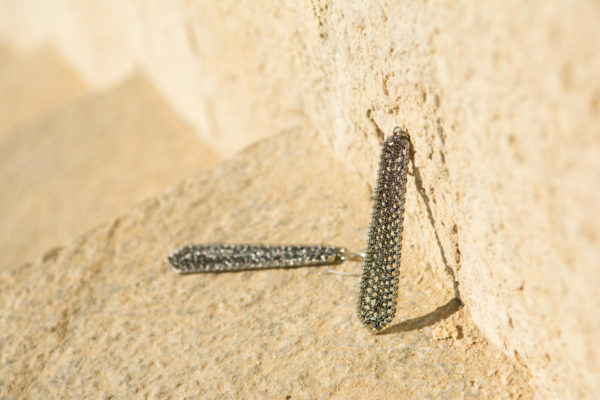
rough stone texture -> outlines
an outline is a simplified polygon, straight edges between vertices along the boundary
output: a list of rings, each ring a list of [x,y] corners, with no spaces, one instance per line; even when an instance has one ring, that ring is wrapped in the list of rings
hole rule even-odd
[[[22,124],[28,123],[42,116],[59,107],[72,102],[86,93],[86,89],[81,81],[49,47],[25,54],[14,54],[7,48],[0,48],[0,139]]]
[[[174,187],[165,194],[149,200],[127,213],[49,253],[41,260],[0,275],[0,393],[6,398],[247,398],[454,399],[459,398],[532,399],[526,368],[491,345],[473,324],[465,307],[459,310],[446,276],[437,276],[425,258],[424,247],[415,231],[418,221],[413,217],[407,218],[400,284],[401,293],[397,319],[385,334],[373,335],[356,319],[359,263],[347,262],[334,269],[354,274],[350,276],[323,273],[327,270],[313,267],[285,270],[181,276],[171,271],[164,258],[174,249],[189,242],[334,243],[362,252],[368,228],[371,190],[354,175],[347,172],[317,140],[299,132],[290,132],[252,147],[236,157]],[[414,179],[409,179],[407,207],[423,201],[415,189]]]
[[[504,351],[527,363],[541,398],[591,398],[600,391],[600,283],[600,192],[596,189],[600,175],[600,3],[588,1],[478,2],[351,2],[202,2],[186,3],[97,1],[27,2],[5,0],[0,18],[0,37],[19,47],[33,46],[48,39],[57,45],[92,87],[104,86],[138,66],[146,71],[174,107],[194,125],[210,144],[226,155],[252,141],[296,124],[319,134],[319,138],[361,181],[372,183],[380,140],[397,123],[410,132],[415,150],[415,177],[423,205],[415,211],[417,239],[425,247],[422,254],[438,277],[451,270],[459,284],[460,295],[481,331]]]
[[[214,153],[202,144],[191,128],[182,121],[143,78],[137,76],[105,92],[88,96],[49,115],[12,132],[0,140],[0,232],[0,270],[13,268],[41,254],[49,248],[61,244],[74,235],[89,229],[124,211],[127,207],[160,191],[217,160]]]

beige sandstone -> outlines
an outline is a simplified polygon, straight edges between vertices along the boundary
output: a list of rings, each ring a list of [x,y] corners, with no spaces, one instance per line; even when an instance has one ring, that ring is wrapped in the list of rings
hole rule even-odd
[[[164,189],[171,184],[198,171],[217,160],[215,154],[204,145],[189,127],[173,112],[145,79],[137,76],[103,93],[90,95],[9,133],[0,142],[0,221],[0,250],[3,256],[0,260],[0,270],[11,269],[38,256],[51,247],[61,244],[69,238],[113,217],[124,209]]]
[[[86,93],[86,88],[79,78],[68,68],[56,53],[49,48],[45,48],[25,54],[13,54],[8,48],[0,49],[0,141],[18,126],[26,124],[62,106],[74,101]]]
[[[315,136],[296,130],[255,145],[237,156],[146,201],[117,218],[46,253],[42,259],[0,275],[0,305],[3,311],[0,321],[0,391],[7,398],[237,398],[454,399],[458,398],[531,399],[533,395],[526,367],[503,354],[479,333],[465,308],[460,308],[446,275],[437,276],[414,232],[419,222],[414,217],[407,218],[400,285],[401,295],[397,318],[385,335],[373,335],[355,318],[358,277],[332,274],[321,268],[181,276],[171,271],[165,260],[170,251],[189,242],[331,243],[362,251],[368,227],[371,190],[324,150]],[[359,273],[360,264],[349,261],[335,268],[336,272]],[[421,200],[410,179],[408,201],[412,208]]]
[[[305,132],[317,132],[317,140],[364,184],[373,184],[379,142],[396,123],[410,131],[415,150],[414,188],[420,199],[406,209],[413,220],[413,241],[423,265],[430,265],[433,277],[455,276],[463,303],[482,333],[512,358],[525,362],[540,398],[593,398],[600,390],[600,265],[600,190],[600,24],[600,5],[594,2],[394,2],[239,2],[82,2],[71,0],[49,3],[4,0],[0,21],[0,37],[23,49],[49,41],[56,45],[91,87],[104,87],[139,67],[145,71],[174,108],[194,125],[200,135],[222,154],[229,154],[257,139],[297,125]],[[434,337],[454,336],[450,330],[438,329]],[[294,212],[285,221],[297,221]]]

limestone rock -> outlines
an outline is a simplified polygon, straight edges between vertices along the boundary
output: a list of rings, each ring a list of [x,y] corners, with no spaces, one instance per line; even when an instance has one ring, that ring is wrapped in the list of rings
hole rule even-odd
[[[415,150],[413,183],[418,189],[411,212],[416,245],[436,276],[453,273],[462,299],[480,330],[506,353],[528,365],[540,398],[594,398],[600,391],[600,216],[600,79],[600,4],[594,1],[470,2],[417,2],[379,1],[376,5],[351,1],[278,2],[268,1],[155,3],[65,1],[64,12],[57,12],[54,4],[41,2],[26,8],[20,0],[4,0],[5,12],[0,14],[0,38],[27,48],[50,39],[94,87],[101,87],[139,68],[146,70],[174,108],[193,124],[206,141],[226,155],[253,141],[295,125],[320,134],[321,142],[364,183],[372,184],[380,142],[396,123],[410,132]]]
[[[72,70],[68,68],[52,49],[46,47],[38,50],[21,54],[12,52],[8,48],[0,49],[0,139],[22,124],[27,123],[44,116],[55,109],[74,101],[86,93],[85,86]]]
[[[69,238],[123,212],[127,207],[164,189],[171,184],[198,171],[216,160],[215,155],[168,106],[145,79],[137,76],[105,92],[88,96],[49,115],[12,132],[0,141],[0,180],[2,184],[0,195],[0,250],[4,256],[0,259],[0,270],[10,269],[39,255],[50,248],[61,244]]]
[[[318,138],[298,132],[290,132],[253,146],[241,154],[171,188],[163,195],[147,200],[124,215],[78,237],[37,261],[0,275],[0,392],[8,398],[100,397],[105,398],[351,398],[455,399],[461,397],[523,399],[533,398],[526,367],[505,356],[482,336],[464,308],[460,308],[446,276],[436,276],[417,243],[420,238],[406,234],[397,320],[386,334],[372,335],[356,318],[357,277],[323,273],[326,269],[312,267],[284,270],[180,276],[171,271],[164,258],[176,247],[191,242],[292,243],[330,243],[361,251],[365,245],[370,213],[370,190],[320,146]],[[454,326],[460,334],[440,340],[433,332],[439,324]],[[335,270],[359,273],[359,263],[345,262]]]

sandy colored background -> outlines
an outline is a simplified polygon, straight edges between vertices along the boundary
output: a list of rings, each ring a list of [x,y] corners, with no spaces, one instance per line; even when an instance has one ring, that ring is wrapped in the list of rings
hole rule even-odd
[[[280,170],[282,176],[304,173],[305,190],[341,190],[351,176],[357,184],[356,222],[341,226],[336,240],[363,243],[367,216],[380,143],[396,123],[410,132],[415,152],[406,218],[418,264],[431,275],[424,281],[440,283],[439,293],[458,291],[465,307],[447,318],[468,318],[486,345],[503,351],[503,365],[523,366],[514,382],[529,382],[540,398],[592,398],[600,389],[600,295],[600,231],[600,39],[600,5],[592,2],[449,2],[445,3],[271,2],[85,2],[66,0],[51,3],[3,1],[0,6],[0,37],[10,49],[0,53],[3,60],[10,54],[32,54],[49,45],[75,73],[65,79],[54,109],[71,120],[85,116],[83,94],[108,99],[97,107],[122,109],[123,94],[111,99],[114,87],[129,85],[128,93],[146,93],[132,76],[142,76],[165,98],[155,107],[185,120],[177,130],[158,122],[171,117],[160,116],[148,126],[119,124],[128,117],[117,113],[103,120],[84,118],[96,125],[115,123],[126,132],[155,137],[161,147],[178,141],[175,131],[196,133],[198,150],[207,154],[206,164],[228,157],[254,141],[271,136],[272,151],[243,153],[249,160],[227,171],[232,179],[258,180],[249,166],[287,154],[276,143],[282,132],[297,132],[297,148],[312,148],[339,168],[337,175],[317,175],[306,185],[317,160]],[[57,131],[46,117],[53,106],[42,97],[30,110],[2,115],[0,151],[17,157],[1,156],[3,183],[3,193],[22,184],[22,195],[2,196],[4,242],[8,252],[29,236],[31,211],[12,221],[10,216],[29,199],[37,199],[39,172],[13,167],[28,157],[44,160],[52,150],[26,138],[61,131],[73,136],[62,148],[72,149],[88,129],[69,120]],[[273,239],[295,241],[328,238],[323,224],[309,237],[292,228],[312,210],[326,222],[337,224],[336,211],[320,208],[326,201],[343,208],[343,198],[323,195],[298,208],[276,203],[257,203],[242,213],[241,200],[213,204],[228,220],[240,222],[222,227],[221,241],[267,239],[266,232],[279,232]],[[112,210],[65,232],[64,240],[126,211],[125,207],[206,166],[202,162],[186,169],[171,162],[195,147],[182,141],[184,150],[162,151],[173,172],[136,198],[111,189],[106,199],[122,199]],[[143,154],[133,145],[121,166],[110,158],[100,163],[118,171],[88,163],[94,183],[106,175],[112,181],[151,182],[141,173],[158,164],[137,162],[140,178],[133,179],[127,163]],[[25,297],[12,282],[13,291],[4,290],[3,324],[10,325]],[[261,224],[247,237],[244,219],[265,211],[284,214],[280,227]],[[2,85],[2,104],[15,104],[20,95],[15,74]],[[17,267],[28,259],[6,259],[17,268],[1,279],[37,279],[30,267]],[[181,192],[178,202],[199,201],[205,217],[216,212],[199,192]],[[90,274],[88,260],[75,264],[65,255],[55,267]],[[65,188],[51,184],[60,205],[77,191],[70,182]],[[217,227],[213,220],[170,221],[169,225]],[[165,246],[214,236],[165,236]],[[74,168],[51,159],[42,170],[70,171]],[[51,210],[45,220],[63,228],[61,213]],[[34,255],[43,253],[48,233],[41,232]],[[83,341],[69,321],[64,336]],[[469,357],[468,350],[454,347],[451,357]],[[83,186],[79,192],[96,198],[98,189]],[[279,196],[272,184],[263,186],[264,195]],[[321,381],[302,389],[309,398]],[[23,71],[7,61],[1,71]],[[273,381],[258,373],[257,384]],[[74,202],[84,208],[91,202],[84,198]],[[64,254],[80,251],[74,243]],[[516,384],[514,393],[530,393]],[[37,74],[22,74],[25,83]],[[152,230],[152,226],[140,224],[139,230]],[[220,388],[234,397],[235,389]],[[441,296],[439,306],[452,299]],[[225,350],[212,341],[211,349]],[[216,319],[221,310],[207,314]],[[260,313],[267,306],[261,297]],[[155,152],[142,160],[155,160]]]

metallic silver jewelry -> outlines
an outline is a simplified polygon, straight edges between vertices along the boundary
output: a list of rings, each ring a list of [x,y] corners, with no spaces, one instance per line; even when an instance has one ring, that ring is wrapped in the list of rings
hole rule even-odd
[[[381,152],[378,176],[365,258],[362,271],[357,304],[358,308],[358,318],[368,327],[377,331],[383,329],[393,318],[395,314],[398,292],[399,262],[400,262],[404,200],[406,185],[407,164],[410,147],[410,140],[407,133],[395,127],[393,136],[384,141]]]
[[[223,244],[203,244],[199,245],[186,245],[168,257],[168,261],[172,266],[174,271],[181,274],[187,274],[205,272],[223,272],[277,268],[289,268],[305,266],[317,266],[337,264],[346,260],[346,249],[328,246],[280,245],[270,246],[262,245]]]
[[[396,127],[391,137],[384,141],[382,148],[374,202],[368,238],[366,256],[348,252],[345,248],[319,245],[274,245],[210,244],[188,245],[181,248],[167,258],[176,273],[185,274],[208,272],[224,272],[278,268],[290,268],[306,266],[317,266],[337,264],[347,260],[364,260],[358,298],[358,317],[368,327],[376,331],[385,327],[394,318],[397,296],[404,202],[406,186],[407,163],[410,147],[410,140],[407,133]]]

